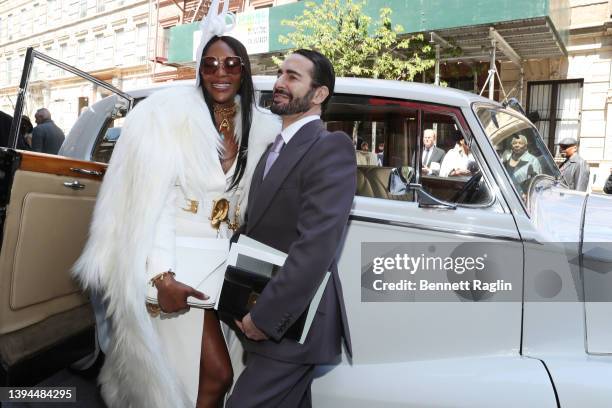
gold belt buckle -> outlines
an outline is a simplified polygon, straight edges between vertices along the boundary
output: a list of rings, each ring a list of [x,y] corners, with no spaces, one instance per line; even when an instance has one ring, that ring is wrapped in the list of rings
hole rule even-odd
[[[229,201],[225,198],[221,198],[221,199],[213,201],[213,207],[209,219],[211,222],[212,227],[218,230],[220,227],[221,223],[228,221],[229,206],[230,208]]]
[[[198,212],[199,202],[195,200],[187,199],[186,200],[188,203],[189,204],[187,208],[183,207],[182,210],[196,214]]]

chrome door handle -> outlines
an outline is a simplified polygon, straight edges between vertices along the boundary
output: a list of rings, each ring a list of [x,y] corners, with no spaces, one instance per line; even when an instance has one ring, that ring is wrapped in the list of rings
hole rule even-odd
[[[102,176],[104,172],[92,170],[79,168],[70,168],[71,171],[77,173],[86,175],[97,176]]]
[[[85,188],[86,186],[78,181],[76,180],[75,180],[71,182],[64,182],[63,185],[68,188],[70,188],[74,190],[81,190]]]

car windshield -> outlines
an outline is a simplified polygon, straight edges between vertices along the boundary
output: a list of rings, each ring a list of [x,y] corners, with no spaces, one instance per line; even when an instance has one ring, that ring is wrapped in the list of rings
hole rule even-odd
[[[544,174],[556,178],[560,176],[559,170],[537,130],[528,120],[508,109],[490,106],[476,106],[475,111],[485,132],[489,138],[510,178],[524,201],[531,181],[537,175]]]

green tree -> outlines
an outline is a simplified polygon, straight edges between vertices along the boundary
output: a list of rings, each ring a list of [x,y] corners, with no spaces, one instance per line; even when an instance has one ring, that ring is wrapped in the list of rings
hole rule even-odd
[[[363,12],[365,1],[341,0],[322,0],[322,3],[306,2],[303,14],[292,20],[283,20],[280,24],[294,28],[292,32],[279,38],[279,42],[298,48],[313,48],[327,56],[331,61],[338,76],[362,77],[401,80],[411,80],[419,73],[432,67],[434,63],[432,46],[426,42],[421,34],[407,37],[399,34],[405,31],[402,26],[392,24],[391,18],[392,10],[386,7],[380,9],[378,18],[375,22]]]

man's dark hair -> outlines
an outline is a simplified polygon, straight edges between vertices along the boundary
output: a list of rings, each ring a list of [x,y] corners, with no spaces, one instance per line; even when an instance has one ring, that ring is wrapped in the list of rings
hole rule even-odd
[[[335,80],[335,72],[332,64],[328,58],[322,54],[316,51],[307,49],[298,49],[292,53],[294,54],[298,54],[305,57],[313,63],[313,71],[311,74],[314,87],[326,86],[329,90],[329,94],[323,102],[321,106],[322,113],[325,112],[326,107],[334,92]]]
[[[212,38],[203,49],[202,56],[204,56],[212,44],[218,41],[222,41],[230,47],[242,60],[243,65],[241,76],[241,84],[237,94],[240,96],[240,105],[242,132],[235,170],[232,179],[231,186],[227,189],[230,190],[237,186],[243,176],[246,167],[249,136],[252,120],[252,108],[254,101],[254,87],[252,79],[250,60],[246,49],[242,43],[233,37],[225,36]],[[213,105],[214,101],[203,86],[201,86],[204,98],[209,110],[212,120],[216,128],[218,125],[215,120]],[[199,75],[201,85],[204,81],[200,72],[200,67],[197,67],[197,75]]]

